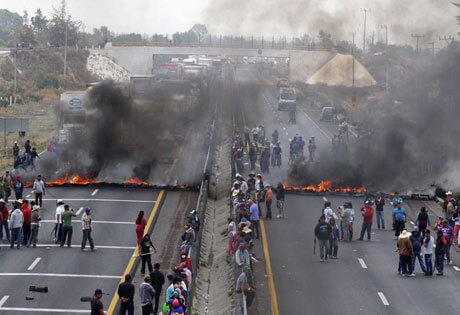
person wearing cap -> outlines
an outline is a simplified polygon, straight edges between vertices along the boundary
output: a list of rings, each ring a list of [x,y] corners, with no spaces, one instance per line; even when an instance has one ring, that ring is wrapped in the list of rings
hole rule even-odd
[[[425,275],[428,276],[432,276],[433,274],[432,254],[433,252],[434,238],[432,237],[429,229],[427,229],[424,235],[423,248],[426,271]]]
[[[54,239],[56,244],[60,243],[62,236],[62,214],[65,210],[64,208],[64,204],[63,200],[58,199],[60,200],[57,200],[57,205],[55,213],[56,223],[55,221],[54,235]]]
[[[399,238],[398,237],[404,229],[405,227],[405,223],[407,219],[406,212],[404,208],[402,207],[402,203],[400,200],[396,200],[397,203],[395,208],[393,208],[393,219],[395,230],[395,236],[397,240]]]
[[[363,215],[363,220],[362,227],[359,240],[363,240],[365,232],[367,231],[367,238],[370,242],[371,238],[371,229],[373,221],[374,210],[372,206],[372,201],[368,199],[365,203],[365,206],[361,209],[362,217]]]
[[[151,274],[150,272],[150,277],[152,281],[152,285],[155,291],[155,297],[154,295],[155,300],[155,304],[153,312],[156,315],[158,311],[159,305],[159,301],[161,294],[162,288],[165,282],[165,278],[163,274],[163,273],[160,272],[160,264],[156,262],[154,266],[154,270]]]
[[[64,210],[65,210],[62,214],[62,236],[60,244],[60,247],[63,247],[67,238],[67,247],[71,248],[72,234],[73,234],[72,219],[72,218],[77,216],[74,210],[69,207],[69,205],[64,205]]]
[[[457,206],[457,202],[455,198],[454,199],[453,194],[450,190],[446,193],[446,197],[443,204],[443,214],[445,219],[449,220],[455,211],[455,210]]]
[[[402,276],[415,276],[410,272],[411,266],[411,262],[413,254],[414,254],[412,244],[409,238],[412,234],[405,230],[404,229],[400,235],[399,235],[397,243],[397,247],[400,258],[401,267],[402,271]]]
[[[254,298],[256,289],[250,286],[248,279],[251,277],[251,270],[249,266],[244,266],[241,273],[237,279],[236,284],[235,290],[237,294],[241,294],[245,296],[246,296],[246,303],[248,307],[251,305]]]
[[[23,197],[24,184],[23,184],[21,180],[21,176],[19,175],[17,175],[14,182],[13,187],[13,189],[15,193],[16,200],[22,199]]]
[[[22,243],[25,247],[27,245],[31,235],[31,218],[32,212],[28,205],[28,201],[26,200],[18,200],[17,202],[21,204],[21,210],[23,213],[24,220],[23,223],[23,238]]]
[[[20,247],[22,236],[22,230],[23,226],[24,218],[22,211],[20,209],[20,204],[16,202],[14,204],[14,210],[11,214],[10,220],[11,236],[11,241],[10,248],[13,248],[15,243],[16,243],[17,247],[17,249],[20,249]]]
[[[140,302],[142,310],[142,314],[145,315],[149,315],[153,312],[153,308],[152,301],[155,295],[155,291],[153,287],[152,286],[152,281],[150,277],[147,275],[144,279],[143,283],[140,284],[139,289]]]
[[[126,274],[125,277],[125,281],[118,286],[118,288],[117,292],[120,299],[120,315],[125,315],[127,311],[129,315],[134,315],[134,304],[135,286],[131,283],[132,281],[132,277],[130,274]]]
[[[423,258],[421,253],[422,251],[423,237],[421,236],[417,226],[415,226],[413,230],[412,234],[409,238],[412,244],[413,252],[412,260],[411,261],[410,274],[414,274],[416,260],[418,259],[422,272],[426,274],[426,269]]]
[[[4,239],[3,238],[3,229],[5,229],[6,237],[7,240],[10,241],[10,234],[8,221],[9,217],[9,212],[5,202],[1,197],[0,202],[0,207],[1,219],[2,219],[0,223],[0,240]]]
[[[101,300],[103,293],[101,289],[96,289],[90,303],[91,309],[91,315],[104,315],[103,305],[101,301]]]
[[[82,217],[82,227],[83,237],[82,239],[81,250],[85,252],[86,242],[89,241],[91,251],[95,251],[95,248],[93,240],[91,233],[92,233],[92,221],[91,208],[86,206],[83,214]]]
[[[446,241],[445,252],[446,259],[448,264],[452,266],[453,262],[451,259],[450,250],[452,244],[453,238],[453,228],[449,225],[448,224],[447,220],[443,220],[438,228],[438,231],[441,231]]]
[[[444,262],[444,255],[446,254],[446,250],[448,242],[444,236],[443,232],[440,230],[437,231],[437,236],[435,250],[435,267],[438,271],[436,275],[438,276],[442,276],[443,274]]]
[[[188,254],[190,248],[193,244],[195,240],[195,233],[190,224],[186,224],[184,227],[185,231],[184,235],[182,237],[183,243],[182,241],[181,249],[186,251],[185,252]]]
[[[45,184],[43,180],[42,179],[41,175],[38,175],[34,182],[32,190],[34,191],[35,195],[35,203],[41,207],[42,209],[42,199],[45,194]]]
[[[36,205],[35,204],[32,208],[31,219],[31,230],[30,237],[28,241],[27,247],[30,247],[32,244],[34,248],[35,246],[36,248],[38,234],[39,230],[41,218],[38,212],[38,211],[40,207]]]

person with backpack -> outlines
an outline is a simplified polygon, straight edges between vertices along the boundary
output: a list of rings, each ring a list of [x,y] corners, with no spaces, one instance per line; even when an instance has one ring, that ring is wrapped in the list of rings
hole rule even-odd
[[[444,262],[444,256],[446,252],[447,242],[441,230],[437,230],[437,236],[435,250],[435,267],[438,271],[436,275],[438,276],[442,276],[443,274]]]
[[[421,207],[419,214],[417,216],[415,223],[418,227],[418,229],[422,236],[423,236],[427,228],[427,226],[430,226],[431,228],[431,224],[430,219],[425,207]]]

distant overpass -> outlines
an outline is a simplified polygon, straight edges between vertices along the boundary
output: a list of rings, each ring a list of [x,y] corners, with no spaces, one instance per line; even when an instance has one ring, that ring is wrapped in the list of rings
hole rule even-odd
[[[91,49],[92,52],[97,52],[108,56],[115,59],[118,63],[129,71],[134,74],[152,74],[153,60],[156,55],[184,56],[191,55],[224,56],[229,57],[233,56],[248,57],[286,58],[290,58],[290,80],[295,81],[306,81],[313,73],[334,56],[336,52],[319,47],[307,46],[243,47],[212,45],[204,46],[204,44],[199,45],[193,44],[186,44],[174,45],[170,43],[109,43],[102,49]]]

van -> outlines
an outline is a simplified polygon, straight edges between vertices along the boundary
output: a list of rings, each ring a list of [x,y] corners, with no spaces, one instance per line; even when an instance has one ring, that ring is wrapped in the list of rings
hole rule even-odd
[[[281,89],[280,87],[280,92],[278,98],[278,110],[281,111],[289,111],[296,110],[296,92],[295,88],[290,88],[282,87]]]

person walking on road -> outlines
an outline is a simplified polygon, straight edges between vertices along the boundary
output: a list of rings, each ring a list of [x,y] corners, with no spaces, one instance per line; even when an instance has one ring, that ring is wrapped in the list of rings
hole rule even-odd
[[[19,175],[17,175],[14,182],[13,187],[13,189],[15,193],[16,200],[22,199],[23,197],[24,184],[23,184],[21,180],[21,176]]]
[[[272,219],[272,212],[271,210],[273,198],[273,192],[270,185],[268,184],[264,187],[266,187],[265,197],[266,211],[266,219]]]
[[[413,276],[410,272],[411,261],[413,254],[413,249],[412,244],[409,238],[412,235],[404,229],[400,235],[399,235],[397,243],[398,252],[400,257],[400,261],[402,270],[402,276]]]
[[[435,267],[438,271],[436,275],[438,276],[442,276],[443,274],[444,262],[444,256],[446,252],[447,242],[441,230],[437,230],[437,236],[435,250]]]
[[[164,275],[160,271],[160,264],[156,262],[154,266],[154,270],[151,274],[150,272],[150,276],[152,283],[152,285],[155,291],[155,303],[153,313],[155,315],[157,314],[159,306],[159,301],[164,283],[165,283],[165,279]]]
[[[149,272],[149,273],[153,273],[153,269],[151,259],[151,255],[150,248],[153,248],[155,254],[157,251],[155,247],[151,241],[149,234],[145,234],[141,241],[141,258],[142,262],[141,267],[141,274],[145,274],[145,265],[147,264]]]
[[[34,182],[33,186],[33,190],[35,193],[35,203],[41,207],[42,209],[42,199],[45,194],[45,184],[43,180],[42,179],[41,175],[38,175],[36,180]]]
[[[251,223],[254,227],[256,234],[256,239],[259,239],[259,209],[258,204],[251,200],[249,203],[250,209],[249,208],[250,215],[250,219]]]
[[[104,315],[103,305],[101,301],[101,300],[103,293],[101,289],[96,289],[93,297],[91,300],[90,304],[91,306],[91,315]]]
[[[40,208],[39,206],[35,205],[32,207],[31,222],[31,229],[30,238],[29,238],[27,247],[30,247],[30,245],[33,245],[34,249],[36,247],[41,218],[38,212]]]
[[[451,259],[450,250],[452,244],[453,238],[453,228],[449,225],[448,224],[447,220],[443,220],[438,228],[438,230],[442,232],[444,237],[446,241],[445,252],[446,259],[448,264],[452,266],[453,262]]]
[[[384,209],[385,201],[380,192],[379,194],[378,192],[377,197],[375,200],[376,214],[377,226],[379,230],[382,226],[382,229],[385,229],[384,214]]]
[[[86,242],[89,241],[90,246],[90,250],[94,252],[95,248],[93,240],[91,233],[92,233],[92,219],[91,208],[86,206],[83,214],[82,217],[82,233],[83,233],[81,249],[81,250],[85,252]]]
[[[61,240],[60,247],[63,247],[67,238],[67,247],[71,248],[72,234],[73,234],[72,219],[72,218],[77,216],[74,210],[69,207],[69,205],[65,205],[64,208],[65,211],[62,214],[62,222],[63,220],[62,229],[62,236]]]
[[[139,213],[135,221],[136,225],[137,244],[140,245],[142,238],[143,237],[145,228],[147,224],[147,221],[144,215],[144,211],[139,211]]]
[[[277,185],[276,189],[277,209],[278,211],[277,218],[283,218],[284,216],[284,210],[285,194],[285,190],[283,185],[281,182]]]
[[[28,245],[28,242],[30,238],[31,232],[31,220],[32,212],[28,205],[28,204],[27,200],[24,200],[22,205],[21,210],[23,214],[24,221],[23,222],[23,238],[22,243],[24,246]]]
[[[399,238],[398,237],[404,229],[406,220],[407,220],[406,213],[405,209],[402,207],[402,203],[398,200],[397,203],[396,208],[393,208],[393,219],[395,231],[395,236],[397,240]]]
[[[432,255],[433,251],[434,239],[431,235],[430,230],[426,230],[424,236],[423,249],[425,261],[426,271],[425,275],[428,276],[432,276],[433,274],[433,270]]]
[[[423,238],[420,234],[418,227],[414,227],[412,234],[409,238],[411,242],[413,250],[413,254],[411,264],[410,273],[415,275],[414,273],[416,261],[418,258],[422,272],[426,274],[426,269],[423,258],[421,253],[422,251]]]
[[[56,244],[60,243],[62,238],[62,214],[65,210],[64,207],[64,202],[61,200],[57,200],[57,206],[55,214],[56,221],[54,231],[54,239]]]
[[[331,217],[329,224],[331,225],[332,229],[329,246],[329,256],[335,259],[337,259],[338,249],[338,241],[340,237],[340,234],[338,226],[335,221],[335,217]]]
[[[117,292],[120,299],[120,315],[125,315],[127,311],[129,315],[134,315],[134,304],[135,286],[131,283],[132,279],[131,275],[127,274],[126,276],[125,274],[125,282],[121,283],[118,288],[118,292]]]
[[[5,229],[5,235],[7,240],[10,241],[10,234],[8,221],[9,217],[9,212],[4,200],[5,199],[0,199],[0,207],[1,219],[2,219],[0,223],[0,240],[4,239],[3,238],[3,229]]]
[[[430,219],[425,207],[421,207],[420,211],[417,216],[415,223],[418,227],[418,229],[422,236],[424,236],[424,234],[427,228],[427,226],[430,226],[431,227]]]
[[[148,315],[152,314],[153,310],[153,308],[152,301],[155,295],[155,291],[153,287],[152,286],[152,282],[149,276],[144,277],[144,282],[140,284],[139,290],[140,302],[142,309],[142,314],[144,315]]]
[[[333,217],[334,213],[331,207],[331,202],[327,201],[326,201],[324,205],[324,207],[322,213],[325,216],[326,222],[329,222],[330,218]]]
[[[359,240],[363,240],[365,232],[367,231],[367,238],[370,242],[371,238],[371,229],[373,221],[374,210],[372,206],[371,207],[372,203],[369,199],[365,202],[365,206],[361,209],[361,212],[363,216],[363,220],[362,227]]]
[[[11,237],[11,241],[10,248],[13,248],[15,243],[16,243],[17,247],[17,249],[20,249],[20,247],[22,236],[22,230],[23,226],[24,218],[22,211],[20,209],[20,204],[16,202],[15,202],[14,206],[14,210],[11,215],[10,219]]]
[[[332,227],[326,221],[325,215],[321,215],[319,221],[314,230],[315,240],[315,244],[317,240],[319,244],[320,257],[320,261],[322,262],[327,261],[329,249],[329,240],[331,236],[332,231]]]

